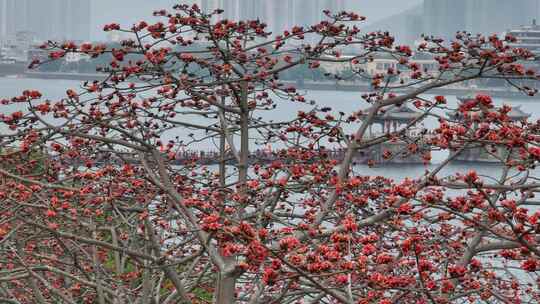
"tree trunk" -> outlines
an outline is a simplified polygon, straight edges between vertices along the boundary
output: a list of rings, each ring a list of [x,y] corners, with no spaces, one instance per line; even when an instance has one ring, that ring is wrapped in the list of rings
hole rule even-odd
[[[240,104],[241,111],[240,118],[240,132],[241,136],[240,151],[240,162],[238,166],[239,172],[239,183],[241,188],[240,191],[242,196],[245,196],[247,189],[247,185],[246,185],[248,177],[248,160],[250,152],[249,149],[249,120],[248,97],[248,85],[247,81],[242,83],[242,88]]]
[[[237,278],[233,276],[227,275],[221,272],[218,275],[217,285],[215,295],[215,304],[228,304],[235,303],[235,294],[236,282]]]

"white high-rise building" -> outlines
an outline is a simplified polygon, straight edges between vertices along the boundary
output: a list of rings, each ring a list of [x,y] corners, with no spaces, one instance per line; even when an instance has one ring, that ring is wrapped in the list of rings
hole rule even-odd
[[[294,17],[289,13],[293,10],[292,4],[294,0],[283,0],[279,1],[268,1],[264,3],[263,13],[262,20],[268,24],[268,31],[272,32],[274,36],[279,35],[286,29],[287,29],[292,25],[293,21],[290,17]]]
[[[292,22],[293,23],[300,26],[310,26],[315,24],[325,19],[323,11],[328,10],[333,13],[337,13],[346,10],[345,0],[292,0],[291,4],[294,16]]]
[[[22,31],[28,31],[28,18],[27,14],[28,0],[2,0],[2,6],[5,7],[5,19],[0,20],[0,22],[4,23],[3,28],[5,28],[5,32],[6,36],[12,36],[16,33]]]
[[[68,11],[73,18],[69,20],[69,27],[71,27],[71,37],[68,36],[68,39],[75,40],[90,40],[90,26],[91,22],[90,17],[91,5],[91,1],[85,0],[70,0],[70,5]]]
[[[249,1],[242,1],[239,10],[239,15],[240,19],[245,20],[251,20],[262,19],[263,9],[263,3],[267,2],[268,1],[260,0],[251,0]]]
[[[2,38],[6,36],[6,31],[7,31],[6,27],[7,23],[5,20],[7,19],[7,1],[5,0],[0,0],[0,38]]]
[[[453,37],[457,31],[464,30],[466,26],[466,9],[467,3],[472,0],[425,0],[423,9],[424,13],[424,27],[429,34],[448,39]]]
[[[497,33],[521,26],[529,24],[538,17],[538,0],[515,0],[511,1],[501,0],[467,0],[465,8],[466,14],[466,29],[473,32],[479,32],[485,34],[492,34]]]
[[[510,46],[514,48],[522,48],[527,49],[532,52],[537,56],[540,55],[540,25],[538,25],[536,20],[533,20],[531,24],[518,27],[507,31],[507,35],[508,34],[516,39],[516,41],[508,44]]]
[[[19,32],[28,32],[33,34],[37,39],[44,40],[88,40],[90,37],[90,9],[91,1],[87,0],[0,0],[0,35],[5,36],[14,36]]]
[[[233,20],[238,20],[238,19],[240,15],[240,0],[220,0],[219,3],[219,7],[224,10],[224,13],[223,18]]]
[[[538,0],[514,0],[510,1],[506,0],[424,0],[423,12],[424,28],[424,33],[431,34],[448,39],[453,39],[457,31],[466,30],[474,34],[478,33],[487,34],[499,34],[504,31],[519,26],[531,23],[533,19],[538,16]]]
[[[219,7],[219,1],[217,0],[201,0],[201,9],[206,12],[211,12]]]
[[[259,19],[268,25],[268,31],[270,31],[275,35],[281,34],[285,29],[289,29],[296,25],[307,27],[316,24],[325,18],[323,11],[327,9],[335,13],[346,10],[346,0],[244,0],[201,0],[201,8],[206,12],[211,12],[217,8],[221,8],[225,11],[222,17],[233,20],[250,20]]]

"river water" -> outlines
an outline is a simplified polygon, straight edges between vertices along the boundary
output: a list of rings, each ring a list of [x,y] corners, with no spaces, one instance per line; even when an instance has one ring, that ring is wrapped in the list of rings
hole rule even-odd
[[[78,89],[81,85],[81,81],[32,79],[24,78],[0,78],[0,98],[8,98],[19,95],[26,89],[36,89],[43,93],[43,98],[54,100],[64,97],[67,89]],[[306,91],[306,100],[314,100],[321,106],[328,106],[332,108],[334,113],[341,111],[348,113],[367,107],[361,97],[362,93],[356,92],[330,91]],[[448,152],[434,152],[432,164],[428,166],[418,165],[387,165],[371,168],[360,164],[355,167],[356,171],[362,174],[381,175],[399,180],[407,176],[417,177],[423,174],[426,169],[432,168],[442,161],[448,156]],[[284,121],[295,117],[299,110],[309,110],[312,106],[284,101],[278,103],[278,109],[271,112],[261,113],[262,117],[276,121]],[[468,171],[474,169],[480,173],[489,176],[496,176],[500,169],[494,165],[474,163],[452,163],[443,170],[442,175]],[[531,115],[531,119],[535,120],[540,118],[540,96],[536,98],[529,98],[505,100],[494,98],[495,105],[507,104],[514,107],[519,106],[523,110]],[[436,120],[432,118],[425,121],[425,127],[430,128],[436,126]],[[185,130],[178,130],[172,135],[184,137],[191,131]],[[210,150],[214,148],[207,143],[202,143],[197,146],[202,150]],[[450,106],[455,105],[457,101],[456,96],[447,96]],[[0,108],[0,112],[11,112],[13,108],[4,106],[4,108]],[[0,132],[6,132],[5,127],[0,128]],[[194,122],[199,118],[193,118]],[[426,94],[427,98],[432,97]]]
[[[0,78],[0,98],[8,98],[19,95],[26,89],[35,89],[41,91],[44,98],[53,100],[65,97],[65,93],[68,88],[75,89],[79,88],[81,83],[77,81]],[[354,172],[360,175],[383,176],[398,181],[408,177],[419,178],[424,175],[426,171],[434,168],[448,157],[448,152],[437,152],[432,154],[432,164],[426,166],[419,164],[400,164],[371,167],[364,165],[358,165],[354,166]],[[335,91],[306,91],[306,99],[313,99],[321,106],[333,107],[333,112],[342,111],[346,113],[350,113],[366,107],[361,97],[362,93]],[[501,167],[492,164],[472,163],[449,163],[438,175],[439,179],[458,173],[465,173],[471,170],[476,170],[483,179],[493,178],[498,179],[502,171]],[[277,121],[285,121],[295,117],[299,110],[309,110],[311,106],[283,101],[279,103],[278,110],[260,114],[266,119],[271,119]],[[536,98],[529,98],[506,100],[495,98],[495,105],[507,104],[514,107],[519,106],[523,110],[531,115],[530,119],[535,120],[540,118],[540,96]],[[203,150],[216,149],[207,143],[198,143],[197,148]],[[511,271],[521,279],[530,281],[530,277],[519,271]],[[432,128],[436,125],[436,120],[432,118],[425,121],[425,127]],[[191,131],[177,130],[175,134],[168,135],[184,137]],[[450,106],[456,105],[457,101],[456,96],[447,96]],[[0,106],[0,113],[14,111],[13,107]],[[540,177],[540,170],[536,169],[535,172],[531,172],[531,176]],[[459,191],[448,191],[446,195],[458,195]],[[0,133],[6,132],[5,125],[0,125]],[[193,122],[202,122],[197,118],[193,118]],[[427,95],[422,97],[430,98],[434,96]],[[495,265],[499,265],[494,261],[488,260]],[[532,211],[538,208],[532,207]],[[489,183],[494,183],[492,179]]]

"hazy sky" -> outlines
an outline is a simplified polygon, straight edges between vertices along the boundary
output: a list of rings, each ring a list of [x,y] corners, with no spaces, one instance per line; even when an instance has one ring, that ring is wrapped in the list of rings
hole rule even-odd
[[[180,2],[177,0],[91,0],[93,5],[92,12],[93,19],[92,34],[92,39],[102,39],[105,37],[101,30],[103,24],[111,22],[117,22],[123,24],[131,24],[144,18],[148,19],[154,9],[170,7],[174,4]],[[422,2],[422,0],[348,0],[352,9],[367,17],[370,23],[377,20],[400,12],[407,8]],[[270,1],[281,1],[279,0],[267,0]],[[245,2],[251,0],[241,0]]]

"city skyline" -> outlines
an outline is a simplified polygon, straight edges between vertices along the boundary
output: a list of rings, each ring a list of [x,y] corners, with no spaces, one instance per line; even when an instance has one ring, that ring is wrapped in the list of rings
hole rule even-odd
[[[210,12],[217,8],[221,8],[225,11],[221,17],[234,20],[259,19],[268,24],[269,31],[276,33],[280,32],[295,25],[308,26],[316,23],[324,19],[323,10],[328,9],[335,12],[346,10],[345,0],[293,0],[271,1],[256,0],[245,2],[238,0],[202,0],[200,4],[202,9],[207,12]]]
[[[533,19],[537,18],[538,12],[538,0],[517,0],[513,1],[501,0],[424,0],[422,16],[424,20],[424,32],[434,35],[448,38],[453,36],[456,32],[465,30],[474,33],[492,34],[503,32],[522,25],[529,24]]]
[[[316,23],[314,20],[320,19],[322,8],[326,6],[332,10],[336,8],[356,11],[366,16],[373,21],[390,14],[398,12],[422,0],[412,0],[405,4],[396,0],[365,0],[361,1],[343,0],[334,1],[322,0],[283,0],[279,1],[241,0],[190,0],[186,1],[170,0],[117,0],[113,2],[104,0],[0,0],[0,36],[4,37],[9,36],[13,37],[17,31],[26,31],[35,32],[40,39],[48,39],[107,40],[107,35],[101,31],[104,24],[115,22],[127,26],[144,19],[151,20],[151,11],[155,9],[168,8],[177,3],[199,4],[204,7],[204,2],[215,2],[220,6],[233,11],[241,9],[241,13],[235,13],[234,16],[243,19],[253,19],[260,18],[270,25],[277,23],[281,26],[270,26],[271,31],[282,30],[293,25],[292,20],[299,20],[300,24],[306,25]],[[275,21],[267,21],[267,17]],[[329,5],[320,5],[327,2]]]
[[[489,35],[496,34],[500,35],[507,31],[531,24],[540,14],[540,0],[518,0],[514,1],[494,0],[424,0],[400,13],[381,19],[364,27],[364,31],[372,31],[381,30],[390,32],[395,36],[399,43],[412,44],[421,40],[422,35],[431,35],[444,38],[446,40],[453,39],[457,31],[466,31],[474,35],[478,34]]]
[[[113,2],[106,0],[92,0],[92,35],[93,39],[100,40],[106,39],[106,34],[101,31],[103,25],[112,22],[116,22],[128,26],[140,20],[149,20],[151,17],[151,10],[155,9],[170,8],[173,4],[181,2],[190,4],[197,3],[203,7],[203,2],[208,1],[216,3],[221,0],[177,1],[179,0],[116,0]],[[422,0],[343,0],[344,5],[346,10],[354,11],[362,15],[367,17],[366,25],[396,14],[422,2]],[[271,3],[279,3],[291,1],[295,3],[297,14],[304,17],[311,10],[309,5],[305,5],[305,0],[278,0],[274,1],[263,1]],[[253,4],[261,0],[240,0],[245,12],[251,12],[252,16],[256,16],[257,12]],[[308,0],[309,4],[318,0]],[[289,10],[286,14],[293,14]]]
[[[329,9],[333,11],[346,10],[353,10],[367,16],[373,23],[366,22],[363,28],[388,30],[408,43],[413,43],[422,33],[450,38],[456,31],[465,30],[470,32],[487,34],[498,33],[526,24],[530,24],[534,18],[538,18],[538,0],[518,0],[510,2],[505,0],[415,0],[399,5],[393,0],[365,0],[361,1],[343,0],[286,0],[274,1],[252,0],[192,0],[179,2],[191,4],[196,3],[206,10],[221,8],[225,10],[223,17],[236,20],[243,19],[259,19],[268,24],[267,30],[275,34],[295,25],[308,26],[316,23],[323,19],[322,10]],[[154,9],[170,7],[180,1],[170,0],[130,0],[131,6],[126,6],[127,1],[119,0],[112,3],[103,0],[0,0],[0,37],[14,37],[15,32],[24,31],[34,33],[36,38],[43,40],[49,39],[56,40],[104,40],[108,38],[101,30],[104,24],[111,22],[118,22],[124,26],[128,26],[143,19],[152,20],[148,13]],[[374,23],[372,16],[363,12],[371,10],[380,21]],[[388,9],[385,16],[380,9],[386,5]]]
[[[12,37],[18,32],[29,32],[37,39],[43,40],[47,39],[90,40],[91,6],[91,2],[86,0],[0,0],[0,36],[5,37]]]

